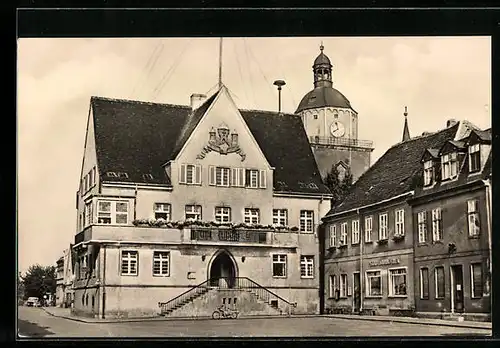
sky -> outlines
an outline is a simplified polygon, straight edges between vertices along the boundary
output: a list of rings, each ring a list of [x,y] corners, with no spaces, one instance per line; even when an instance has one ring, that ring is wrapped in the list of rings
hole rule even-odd
[[[23,273],[31,264],[53,265],[72,241],[76,232],[75,196],[79,183],[90,97],[95,96],[187,105],[191,94],[213,92],[218,80],[219,62],[219,38],[149,38],[137,39],[119,38],[93,39],[76,38],[26,39],[18,39],[17,114],[18,196],[18,269]],[[359,139],[374,141],[375,150],[372,155],[372,165],[390,147],[401,140],[404,121],[404,106],[408,106],[408,120],[411,137],[444,128],[448,119],[468,120],[482,128],[491,128],[491,41],[489,37],[382,37],[378,38],[332,37],[296,37],[292,38],[223,38],[222,55],[222,81],[228,87],[238,108],[277,111],[277,90],[272,84],[277,78],[287,81],[282,91],[282,110],[293,114],[304,94],[313,89],[312,63],[319,53],[321,41],[333,65],[333,86],[345,95],[359,115]]]

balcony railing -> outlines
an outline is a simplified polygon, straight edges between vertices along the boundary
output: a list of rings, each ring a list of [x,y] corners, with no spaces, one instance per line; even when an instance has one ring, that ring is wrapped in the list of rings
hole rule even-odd
[[[202,241],[222,241],[233,242],[252,243],[267,244],[267,236],[268,232],[255,230],[245,229],[216,228],[193,227],[191,230],[191,240]]]
[[[322,136],[309,136],[310,143],[324,145],[329,145],[346,146],[362,148],[373,149],[373,141],[368,140],[364,140],[345,138],[326,137]]]

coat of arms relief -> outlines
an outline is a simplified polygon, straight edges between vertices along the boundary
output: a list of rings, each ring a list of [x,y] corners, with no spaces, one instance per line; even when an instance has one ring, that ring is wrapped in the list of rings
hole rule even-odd
[[[243,152],[238,143],[238,134],[235,132],[231,133],[227,125],[223,123],[216,130],[212,127],[209,133],[209,139],[208,144],[204,146],[201,152],[197,155],[197,159],[204,159],[207,154],[212,151],[217,152],[222,155],[226,155],[231,153],[235,153],[241,156],[241,161],[244,161],[247,155]]]

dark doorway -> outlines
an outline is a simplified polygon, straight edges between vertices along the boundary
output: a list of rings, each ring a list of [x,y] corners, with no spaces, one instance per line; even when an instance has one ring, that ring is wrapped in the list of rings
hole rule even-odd
[[[360,272],[353,273],[353,285],[354,289],[353,294],[353,312],[355,313],[359,313],[361,305],[361,295],[360,278],[360,274]]]
[[[453,302],[452,307],[456,313],[463,313],[464,309],[464,298],[463,293],[464,295],[463,282],[463,274],[462,265],[455,265],[451,267],[451,271],[452,295],[451,297]]]
[[[233,261],[226,251],[221,251],[215,258],[212,263],[210,267],[209,273],[210,285],[213,286],[232,288],[235,286],[236,274],[236,267]]]

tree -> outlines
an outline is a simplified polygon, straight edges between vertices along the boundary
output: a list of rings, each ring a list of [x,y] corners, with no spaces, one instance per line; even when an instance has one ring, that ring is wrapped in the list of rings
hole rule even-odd
[[[336,166],[334,165],[333,164],[330,171],[323,180],[325,185],[331,192],[333,196],[332,199],[332,205],[339,201],[341,196],[341,184],[339,178],[339,172]]]
[[[54,266],[40,266],[39,264],[30,266],[30,267],[24,276],[21,276],[22,284],[24,287],[24,297],[36,297],[40,299],[47,293],[55,293],[56,287],[56,272]]]
[[[344,178],[343,178],[340,184],[341,198],[344,198],[348,193],[353,183],[353,176],[349,168],[345,171]]]

